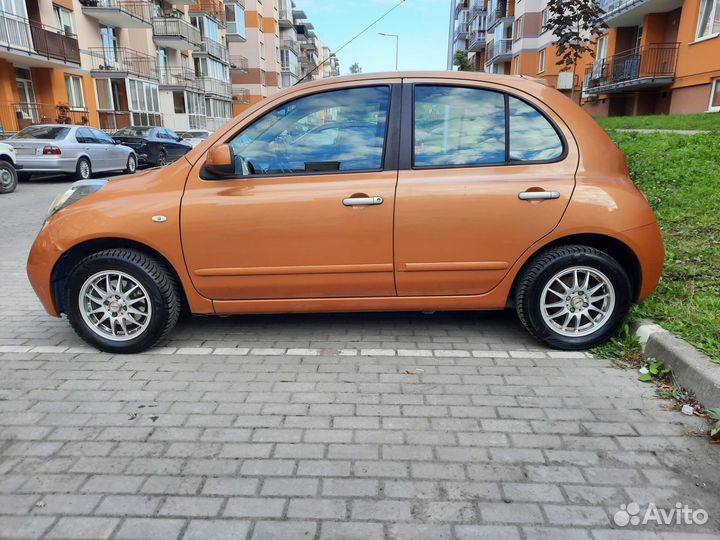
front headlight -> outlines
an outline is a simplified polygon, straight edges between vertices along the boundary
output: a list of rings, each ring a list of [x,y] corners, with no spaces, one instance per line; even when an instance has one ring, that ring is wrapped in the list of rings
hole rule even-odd
[[[56,197],[49,209],[46,219],[50,217],[59,211],[84,198],[100,190],[107,182],[107,180],[102,179],[83,180],[73,183],[68,190]]]

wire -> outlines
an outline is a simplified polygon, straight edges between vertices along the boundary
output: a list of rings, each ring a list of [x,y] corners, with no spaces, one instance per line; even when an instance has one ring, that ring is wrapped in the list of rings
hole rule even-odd
[[[338,49],[320,63],[314,66],[312,70],[308,71],[303,77],[296,82],[293,86],[301,83],[329,60],[334,57],[343,49],[383,19],[407,0],[400,0],[399,2],[374,21],[344,44]]]

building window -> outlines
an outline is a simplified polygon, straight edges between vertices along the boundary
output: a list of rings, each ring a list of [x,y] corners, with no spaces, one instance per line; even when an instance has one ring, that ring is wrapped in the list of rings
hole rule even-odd
[[[548,30],[548,24],[550,16],[550,13],[548,8],[546,8],[541,11],[541,33],[544,32]]]
[[[244,38],[246,37],[245,28],[245,14],[244,9],[241,5],[233,3],[225,4],[226,26],[226,33],[231,34],[238,35]]]
[[[712,112],[720,112],[720,78],[714,80],[711,86],[710,101],[708,110]]]
[[[542,74],[545,70],[546,64],[546,49],[544,49],[539,51],[538,62],[538,72]]]
[[[85,110],[85,104],[81,77],[76,76],[66,75],[65,77],[65,81],[69,107],[73,110]]]
[[[700,9],[697,36],[698,39],[714,36],[720,34],[720,13],[719,0],[702,0]]]
[[[520,73],[520,56],[516,56],[513,60],[514,64],[513,65],[513,71],[514,75],[519,75]]]
[[[63,30],[67,34],[74,34],[74,28],[72,16],[72,12],[62,7],[53,4],[53,10],[58,28]]]
[[[522,36],[523,30],[523,22],[524,18],[525,17],[521,16],[514,21],[513,37],[515,41],[519,40]]]

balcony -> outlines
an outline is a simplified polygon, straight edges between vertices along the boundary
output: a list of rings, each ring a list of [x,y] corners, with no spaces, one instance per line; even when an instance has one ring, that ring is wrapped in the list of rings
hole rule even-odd
[[[124,28],[151,28],[151,4],[146,0],[80,0],[82,13],[97,20],[101,24],[106,26]]]
[[[280,44],[279,42],[280,49],[286,49],[291,51],[298,55],[300,54],[299,42],[297,40],[289,39],[280,39]]]
[[[231,85],[229,82],[216,79],[212,77],[202,77],[202,88],[206,94],[222,97],[231,97]]]
[[[317,42],[315,37],[309,37],[305,39],[301,39],[298,41],[300,46],[301,50],[317,51]]]
[[[598,0],[599,7],[605,12],[604,20],[609,27],[613,28],[631,26],[637,26],[642,24],[645,16],[650,13],[663,13],[671,11],[680,7],[683,5],[683,0]]]
[[[453,41],[463,40],[467,39],[470,31],[470,24],[466,22],[462,22],[458,21],[455,26]]]
[[[124,78],[130,75],[158,81],[159,75],[156,58],[126,47],[112,48],[97,47],[90,48],[88,53],[91,60],[91,76],[96,77],[113,77]]]
[[[468,1],[466,0],[456,0],[456,2],[454,8],[454,14],[455,18],[457,18],[460,12],[465,9],[468,9]]]
[[[19,61],[18,56],[30,67],[51,64],[80,64],[80,51],[76,35],[57,28],[53,27],[6,12],[0,10],[0,58],[5,58],[11,61]]]
[[[300,69],[299,64],[289,64],[281,63],[281,73],[284,73],[292,75],[299,79],[300,76]]]
[[[190,5],[190,14],[193,15],[204,14],[216,20],[223,28],[225,24],[225,12],[223,3],[219,0],[197,0],[196,3]]]
[[[229,52],[226,46],[210,38],[205,37],[201,40],[199,50],[194,53],[195,57],[203,55],[207,55],[216,59],[225,64],[229,63]]]
[[[89,123],[89,113],[87,109],[77,110],[61,110],[58,105],[29,102],[0,102],[0,122],[3,132],[16,132],[33,124],[50,123],[85,125]]]
[[[596,62],[586,70],[586,77],[587,83],[584,91],[588,94],[599,94],[620,93],[630,90],[663,87],[674,83],[679,43],[649,45],[643,48],[630,50]]]
[[[177,50],[196,50],[200,48],[201,40],[201,35],[200,30],[179,17],[173,16],[157,17],[152,19],[153,35],[153,40],[157,46],[169,48]]]
[[[293,17],[292,10],[284,9],[279,9],[278,22],[280,28],[293,28]]]
[[[470,32],[469,42],[468,49],[469,52],[478,52],[485,48],[486,44],[486,32],[483,28],[479,30],[474,30]]]
[[[159,70],[159,86],[161,90],[184,90],[184,89],[200,91],[204,90],[202,80],[196,76],[194,71],[184,67],[161,67]]]
[[[250,93],[248,89],[232,85],[232,100],[234,104],[250,104]]]
[[[237,55],[233,55],[229,57],[230,67],[230,71],[236,73],[247,73],[248,69],[248,61],[245,57]]]
[[[470,7],[470,17],[472,18],[476,16],[481,13],[485,14],[485,0],[471,0]]]
[[[512,39],[502,39],[489,42],[486,47],[486,64],[509,62],[512,58]]]
[[[506,19],[511,19],[513,15],[509,15],[508,4],[504,1],[499,2],[495,9],[489,9],[487,17],[487,29],[490,30],[495,26],[501,22]]]

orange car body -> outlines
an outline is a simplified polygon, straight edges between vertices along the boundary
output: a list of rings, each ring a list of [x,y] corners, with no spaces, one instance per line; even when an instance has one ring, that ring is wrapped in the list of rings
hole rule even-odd
[[[28,277],[47,312],[58,317],[62,310],[57,294],[70,260],[96,247],[133,246],[163,258],[177,275],[192,313],[210,314],[412,310],[469,310],[504,309],[510,302],[516,277],[530,257],[545,247],[581,238],[588,244],[606,246],[632,274],[635,302],[646,298],[657,285],[665,256],[658,224],[643,195],[629,179],[624,156],[592,118],[562,94],[535,81],[517,77],[455,72],[363,75],[326,80],[292,87],[247,110],[175,163],[128,177],[111,179],[103,189],[50,217],[37,237],[28,261]],[[434,169],[402,168],[370,173],[333,173],[207,180],[199,176],[210,148],[226,142],[262,115],[288,101],[314,92],[380,84],[432,83],[498,90],[530,102],[554,121],[567,143],[565,158],[556,163]],[[382,206],[344,207],[341,200],[353,196],[383,197]],[[559,191],[558,200],[520,201],[520,191]]]

